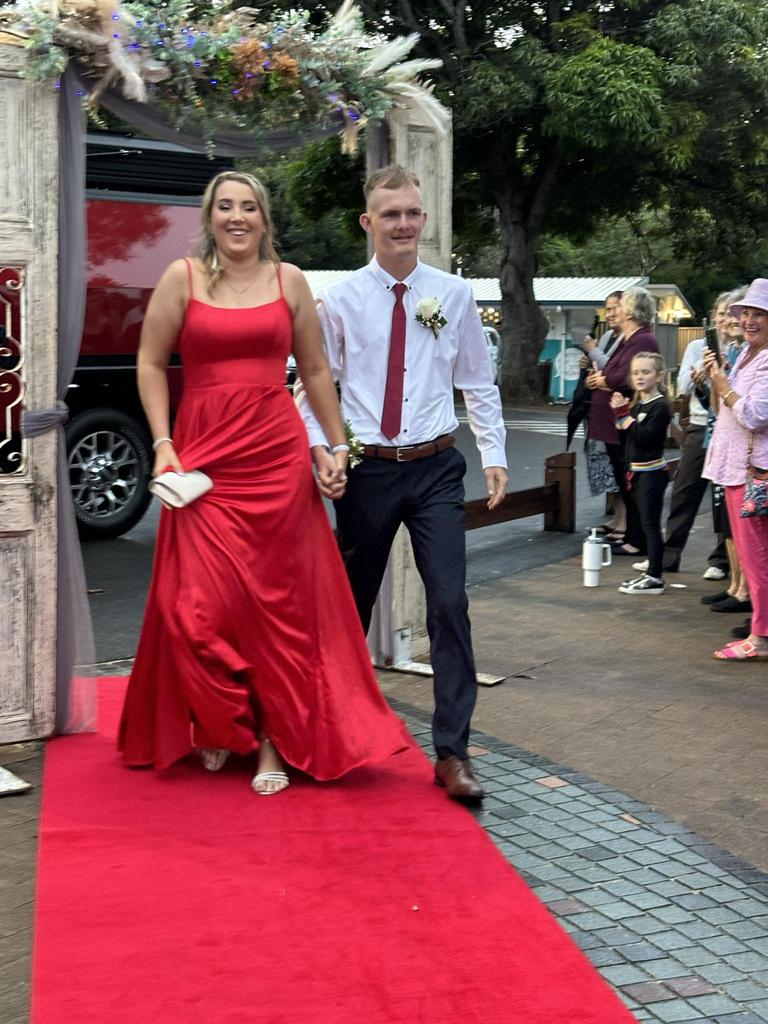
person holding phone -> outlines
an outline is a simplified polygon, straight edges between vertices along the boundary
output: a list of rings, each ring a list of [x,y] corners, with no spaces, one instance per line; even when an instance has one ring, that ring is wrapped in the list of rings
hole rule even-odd
[[[709,406],[709,378],[703,366],[704,351],[713,351],[716,358],[722,361],[721,348],[727,340],[728,303],[742,297],[729,291],[717,296],[710,315],[712,327],[707,329],[705,336],[691,341],[686,348],[678,371],[677,384],[678,395],[689,396],[689,416],[670,499],[670,508],[666,524],[663,561],[664,573],[673,573],[679,571],[683,551],[686,545],[708,483],[702,476],[705,454],[705,439]],[[727,576],[728,563],[725,553],[716,548],[709,557],[707,570],[702,574],[706,580],[721,580]]]
[[[714,657],[723,661],[768,660],[768,516],[744,507],[745,485],[750,474],[756,480],[768,479],[768,279],[758,278],[752,282],[742,301],[730,305],[730,312],[739,317],[746,344],[729,375],[718,365],[713,353],[705,353],[704,364],[719,404],[719,410],[704,466],[704,475],[724,488],[727,508],[735,545],[748,582],[753,608],[751,632],[747,639],[729,644],[714,652]]]

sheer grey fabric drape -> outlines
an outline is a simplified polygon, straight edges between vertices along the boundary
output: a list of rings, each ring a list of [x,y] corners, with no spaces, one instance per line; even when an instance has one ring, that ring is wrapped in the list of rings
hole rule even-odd
[[[344,123],[340,114],[337,120],[301,132],[289,127],[272,130],[257,140],[244,131],[221,131],[214,134],[213,141],[217,155],[233,157],[256,156],[266,151],[283,152],[293,149],[309,141],[316,141],[337,134]],[[177,130],[164,113],[148,104],[126,99],[117,89],[108,88],[99,94],[99,103],[128,123],[154,138],[174,143],[197,152],[205,152],[206,144],[204,137],[195,130]],[[80,88],[87,92],[92,91],[96,83],[79,69],[75,72]]]
[[[70,489],[63,426],[68,416],[64,400],[76,367],[82,337],[86,294],[85,148],[85,119],[81,95],[91,91],[96,84],[71,62],[61,81],[59,112],[59,262],[58,403],[55,409],[26,411],[23,416],[23,434],[30,439],[54,429],[58,432],[58,597],[57,634],[56,732],[77,732],[96,728],[96,680],[76,675],[76,666],[92,665],[95,659],[93,637],[83,568]],[[201,153],[207,148],[204,137],[195,131],[177,131],[163,113],[147,104],[127,100],[115,89],[106,89],[99,98],[102,105],[147,134]],[[254,156],[268,149],[279,152],[294,148],[310,139],[322,139],[339,132],[341,121],[318,126],[309,133],[288,128],[275,130],[257,141],[243,131],[222,131],[214,136],[215,151],[222,156]]]
[[[96,724],[96,701],[95,680],[75,675],[75,666],[92,664],[95,660],[93,638],[83,567],[70,489],[63,426],[68,416],[64,400],[76,366],[82,338],[85,302],[86,235],[84,198],[85,166],[83,109],[74,72],[68,70],[62,78],[59,109],[59,217],[58,358],[57,392],[59,400],[55,409],[25,411],[21,427],[26,437],[31,438],[55,429],[58,435],[57,511],[58,515],[58,589],[57,614],[56,732],[73,732],[94,729]]]

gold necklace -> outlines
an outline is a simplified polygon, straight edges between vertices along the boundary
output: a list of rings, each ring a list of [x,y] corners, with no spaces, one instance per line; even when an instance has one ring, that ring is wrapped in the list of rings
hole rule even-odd
[[[251,281],[245,288],[239,289],[235,287],[226,279],[225,274],[227,272],[224,272],[221,277],[222,282],[232,291],[236,294],[241,295],[248,291],[252,287],[255,282]]]

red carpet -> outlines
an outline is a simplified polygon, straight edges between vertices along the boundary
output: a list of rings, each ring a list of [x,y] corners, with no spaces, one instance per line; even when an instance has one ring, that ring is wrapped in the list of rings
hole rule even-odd
[[[119,762],[113,745],[124,682],[118,679],[101,685],[101,733],[56,739],[47,746],[41,828],[32,1022],[38,1024],[451,1024],[627,1024],[635,1020],[512,870],[469,814],[432,785],[429,762],[415,749],[391,759],[383,768],[359,770],[336,784],[296,781],[282,796],[263,798],[249,790],[250,765],[239,760],[213,776],[190,760],[161,773],[125,769]]]

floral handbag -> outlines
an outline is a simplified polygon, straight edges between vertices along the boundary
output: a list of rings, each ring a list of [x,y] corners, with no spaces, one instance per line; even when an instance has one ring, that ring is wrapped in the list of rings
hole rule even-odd
[[[747,473],[744,493],[740,510],[740,517],[768,516],[768,470],[759,468],[752,465],[751,458],[754,441],[754,433],[751,434],[748,450]]]

